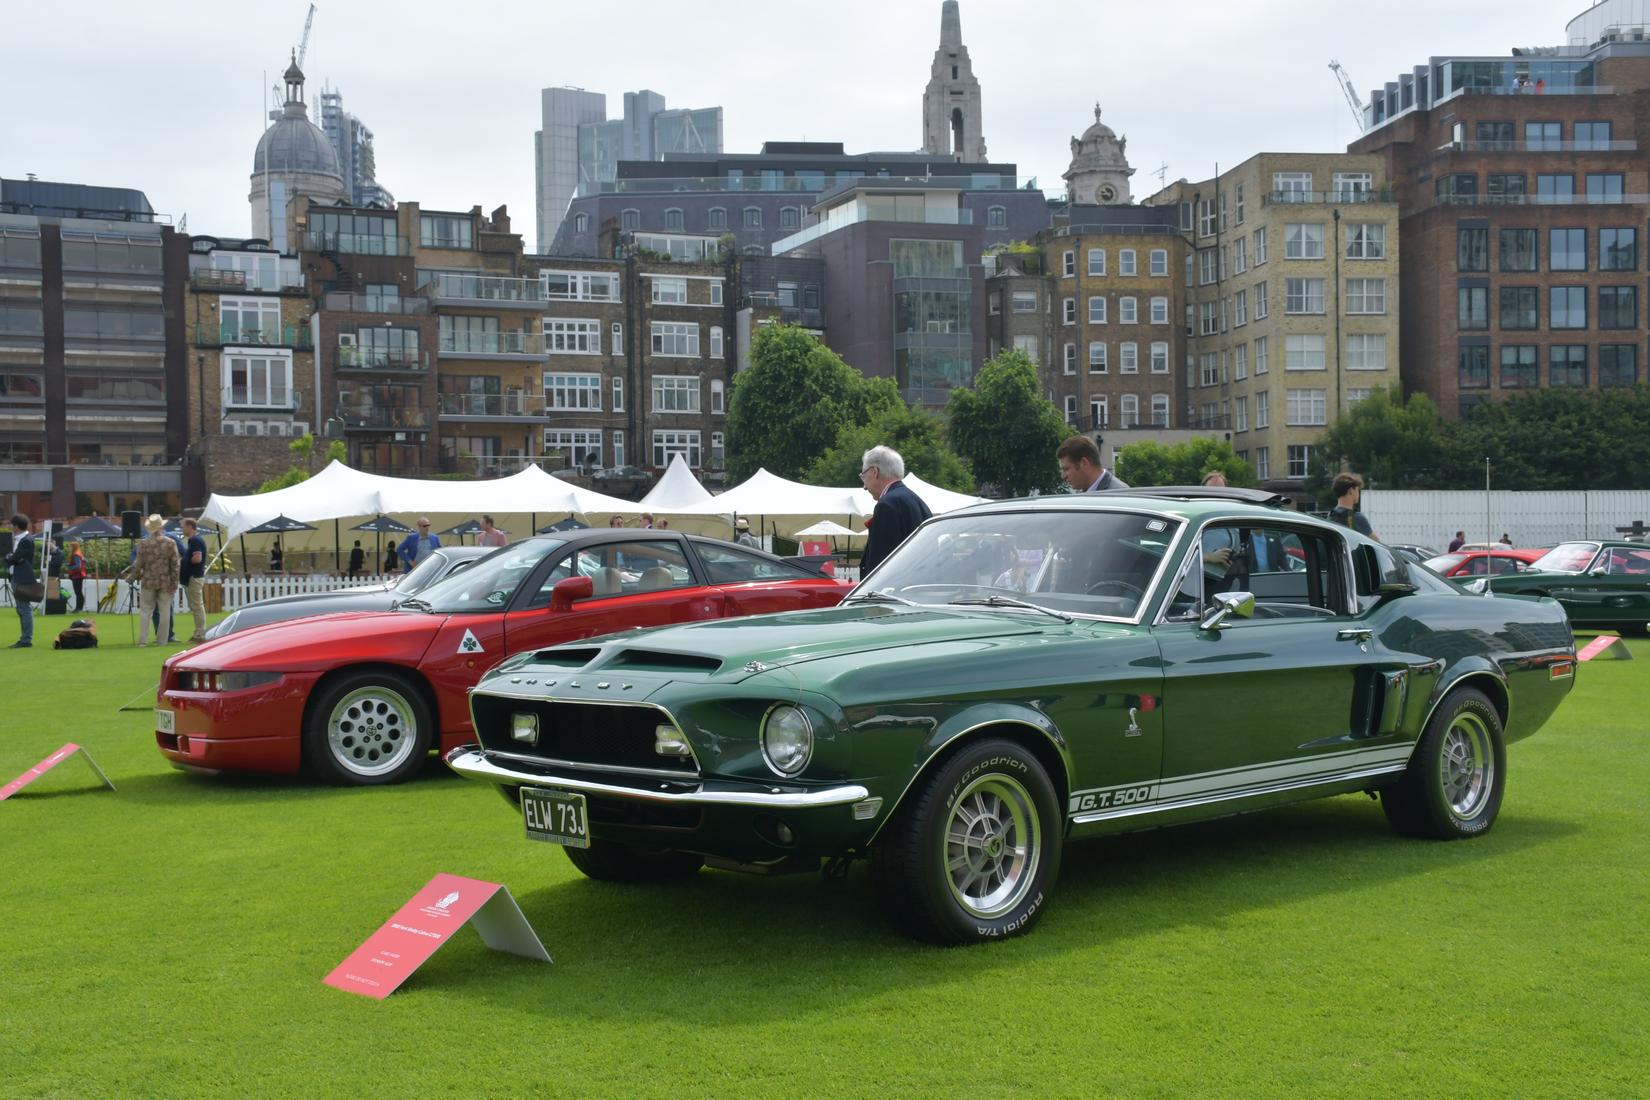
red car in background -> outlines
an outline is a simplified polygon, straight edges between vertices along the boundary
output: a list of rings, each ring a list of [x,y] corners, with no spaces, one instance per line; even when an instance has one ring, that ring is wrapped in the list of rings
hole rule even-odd
[[[470,568],[402,601],[391,611],[326,615],[251,628],[174,655],[166,661],[157,697],[156,734],[159,751],[177,766],[194,770],[293,773],[304,767],[331,783],[368,785],[400,782],[419,768],[432,748],[444,751],[473,739],[467,694],[484,672],[509,656],[571,641],[635,628],[833,606],[853,587],[785,559],[726,542],[668,531],[604,529],[528,539],[496,551]],[[627,689],[620,675],[612,677],[615,700]]]
[[[1454,579],[1522,572],[1549,551],[1542,549],[1518,549],[1507,547],[1482,549],[1465,547],[1457,551],[1436,556],[1424,562],[1427,567],[1447,578]]]

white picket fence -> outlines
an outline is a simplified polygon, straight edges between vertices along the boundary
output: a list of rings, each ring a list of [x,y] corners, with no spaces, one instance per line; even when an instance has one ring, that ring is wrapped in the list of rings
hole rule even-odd
[[[1617,528],[1628,527],[1638,520],[1650,525],[1650,490],[1596,491],[1439,491],[1370,489],[1362,493],[1360,506],[1377,534],[1384,542],[1422,544],[1444,551],[1457,529],[1466,532],[1468,542],[1494,541],[1506,533],[1515,547],[1547,547],[1566,540],[1620,538]]]
[[[232,610],[263,599],[280,596],[319,593],[343,588],[382,584],[387,578],[380,576],[365,576],[352,579],[344,575],[323,573],[308,574],[240,575],[229,574],[207,578],[208,585],[219,584],[223,590],[223,610]]]

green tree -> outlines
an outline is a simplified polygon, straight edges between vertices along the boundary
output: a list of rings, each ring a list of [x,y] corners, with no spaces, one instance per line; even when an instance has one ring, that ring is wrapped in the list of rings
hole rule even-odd
[[[1008,495],[1054,490],[1060,485],[1055,450],[1071,430],[1053,404],[1043,396],[1034,362],[1019,349],[1006,349],[979,369],[973,388],[954,390],[947,406],[950,446],[967,462],[979,482]]]
[[[1117,460],[1117,475],[1130,486],[1198,485],[1206,473],[1217,469],[1225,475],[1228,485],[1243,487],[1254,486],[1257,481],[1255,472],[1249,463],[1237,457],[1228,441],[1205,437],[1170,446],[1146,441],[1126,445]]]
[[[298,484],[310,477],[315,469],[315,451],[317,441],[313,434],[306,434],[291,441],[287,448],[303,462],[302,466],[295,464],[282,474],[261,483],[256,492],[268,492]],[[330,441],[321,457],[323,464],[329,464],[334,461],[346,461],[347,451],[344,441],[335,439]]]
[[[904,458],[906,470],[933,484],[960,492],[974,493],[974,481],[963,461],[946,445],[942,423],[934,416],[920,409],[907,408],[902,402],[898,407],[882,410],[867,424],[845,426],[836,442],[811,465],[803,479],[813,484],[839,486],[857,484],[863,453],[879,443],[890,446]]]
[[[844,427],[866,424],[877,414],[901,404],[897,388],[890,379],[867,379],[803,329],[781,325],[760,329],[752,342],[751,367],[735,376],[728,404],[728,474],[741,481],[763,467],[781,477],[797,479],[836,441]]]
[[[1449,429],[1431,400],[1424,393],[1412,393],[1406,402],[1397,386],[1378,390],[1353,406],[1324,433],[1313,447],[1313,457],[1306,481],[1308,491],[1325,496],[1334,477],[1342,469],[1342,460],[1369,484],[1385,488],[1436,488],[1445,480]]]
[[[1640,386],[1598,391],[1547,388],[1515,396],[1502,403],[1485,402],[1452,428],[1445,456],[1444,487],[1465,488],[1483,487],[1485,458],[1490,459],[1492,484],[1497,487],[1535,490],[1636,488],[1650,481],[1650,389]]]

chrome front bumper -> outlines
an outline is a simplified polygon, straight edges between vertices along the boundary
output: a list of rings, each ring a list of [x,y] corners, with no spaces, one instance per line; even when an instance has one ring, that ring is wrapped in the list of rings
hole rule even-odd
[[[500,784],[555,788],[645,802],[693,806],[732,806],[765,809],[806,809],[853,804],[869,798],[869,791],[861,785],[849,785],[811,791],[709,790],[670,791],[649,789],[606,783],[564,775],[541,774],[504,767],[488,759],[486,753],[473,744],[452,749],[443,759],[453,771],[467,778]]]

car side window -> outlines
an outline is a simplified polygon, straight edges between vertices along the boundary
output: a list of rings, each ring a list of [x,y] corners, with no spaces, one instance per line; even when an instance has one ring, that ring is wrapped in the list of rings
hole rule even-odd
[[[1256,597],[1256,619],[1342,614],[1348,585],[1338,539],[1282,526],[1229,524],[1214,524],[1204,529],[1198,550],[1202,567],[1189,569],[1168,613],[1172,618],[1194,618],[1218,592],[1248,591]]]
[[[1650,551],[1621,548],[1612,548],[1607,569],[1610,574],[1650,574]]]
[[[731,545],[721,546],[710,545],[704,542],[696,542],[695,547],[708,575],[710,583],[720,584],[776,580],[787,580],[818,576],[810,571],[784,562],[774,561]]]
[[[1468,560],[1466,574],[1473,576],[1482,576],[1488,572],[1489,564],[1493,559],[1486,556],[1478,556]]]
[[[679,543],[672,541],[638,541],[591,546],[578,552],[575,568],[578,574],[592,577],[596,596],[622,595],[694,586],[696,582]]]

